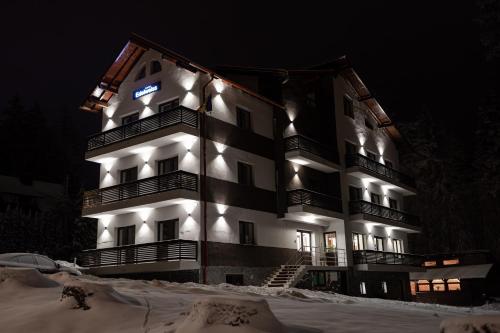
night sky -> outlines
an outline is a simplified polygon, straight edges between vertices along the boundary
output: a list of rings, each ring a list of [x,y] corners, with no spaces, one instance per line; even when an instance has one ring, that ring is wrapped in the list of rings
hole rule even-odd
[[[3,44],[1,53],[2,67],[0,98],[1,108],[12,95],[19,95],[27,102],[38,101],[45,110],[65,106],[72,112],[82,113],[77,108],[119,52],[133,31],[204,65],[232,65],[274,67],[304,67],[328,61],[344,54],[350,58],[358,72],[390,116],[410,119],[426,105],[430,105],[433,113],[440,125],[452,131],[467,128],[468,107],[473,100],[475,57],[478,45],[473,22],[474,8],[465,2],[431,1],[330,1],[335,4],[326,8],[325,1],[303,1],[293,4],[289,1],[270,7],[271,1],[260,3],[253,1],[246,6],[236,1],[163,2],[143,1],[128,2],[80,1],[3,2],[0,17]],[[78,115],[87,119],[82,124],[82,131],[87,135],[96,131],[98,118]]]

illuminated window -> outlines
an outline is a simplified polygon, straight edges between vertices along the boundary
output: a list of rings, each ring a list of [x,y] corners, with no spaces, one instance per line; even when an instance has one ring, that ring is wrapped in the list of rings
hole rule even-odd
[[[146,74],[146,66],[142,66],[138,73],[137,74],[135,78],[135,81],[141,80],[141,79],[145,78]]]
[[[360,282],[360,291],[361,295],[366,295],[366,286],[365,282]]]
[[[418,292],[430,292],[430,284],[428,280],[418,280],[417,285],[418,289]]]
[[[445,290],[445,285],[444,280],[440,279],[434,279],[436,280],[432,280],[432,290],[436,292],[444,292]]]
[[[404,253],[403,244],[402,240],[393,238],[392,241],[393,248],[393,252],[398,253]]]
[[[410,281],[410,283],[411,295],[415,296],[416,294],[416,282],[414,281]]]
[[[382,290],[384,294],[387,294],[388,292],[387,285],[386,281],[382,281]]]
[[[449,291],[460,291],[461,289],[460,280],[456,278],[452,279],[448,279],[447,282],[447,287]]]
[[[344,115],[354,119],[354,115],[353,102],[351,98],[349,96],[345,95],[343,99]]]
[[[384,238],[376,236],[374,236],[374,246],[376,251],[384,251]]]
[[[151,62],[150,69],[150,74],[154,74],[160,72],[162,70],[161,63],[159,61],[155,60]]]
[[[437,265],[437,262],[435,261],[425,261],[424,264],[425,267],[432,267]]]
[[[334,251],[337,247],[337,245],[336,232],[329,232],[324,234],[325,242],[325,250],[328,251]]]
[[[459,264],[459,259],[451,259],[447,260],[443,260],[443,265],[455,265]]]
[[[363,234],[355,233],[353,233],[353,250],[363,250],[366,248],[367,240],[367,236]]]

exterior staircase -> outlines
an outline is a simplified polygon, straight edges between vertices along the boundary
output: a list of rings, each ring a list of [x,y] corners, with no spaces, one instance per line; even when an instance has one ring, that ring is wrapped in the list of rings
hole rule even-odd
[[[306,272],[305,265],[281,265],[281,267],[276,270],[267,280],[264,285],[268,287],[277,287],[286,288],[293,287],[300,279]]]

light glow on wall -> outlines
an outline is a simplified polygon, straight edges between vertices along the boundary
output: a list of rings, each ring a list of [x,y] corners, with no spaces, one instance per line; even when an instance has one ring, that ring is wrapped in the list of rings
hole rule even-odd
[[[183,208],[188,215],[191,215],[194,211],[198,204],[198,202],[194,200],[184,200],[181,204]]]
[[[228,206],[227,205],[223,205],[223,204],[218,203],[216,204],[215,204],[217,212],[221,215],[224,215],[228,208]]]
[[[98,215],[94,217],[97,218],[102,225],[106,228],[108,227],[111,221],[114,216],[115,215],[109,214],[101,214],[103,215]]]
[[[310,162],[300,158],[294,158],[289,160],[295,164],[303,165],[307,165],[311,163]],[[299,170],[295,170],[296,172]]]
[[[180,104],[193,108],[198,104],[198,100],[197,96],[193,93],[189,91],[185,93],[185,95]]]
[[[130,151],[130,153],[139,155],[141,159],[145,162],[149,161],[156,147],[152,146],[146,146],[138,148],[137,148]]]
[[[96,160],[95,162],[101,164],[108,173],[111,169],[114,163],[117,159],[118,158],[110,157],[106,157],[108,158],[104,158]]]
[[[182,143],[183,144],[185,148],[190,150],[196,141],[197,139],[197,137],[189,134],[183,134],[181,135],[176,137],[172,139],[173,141]]]
[[[215,90],[218,94],[221,94],[223,91],[225,87],[224,81],[220,79],[216,79],[213,81],[213,85]]]
[[[183,73],[179,81],[182,87],[187,91],[191,91],[198,77],[198,73],[193,73],[189,71],[183,71]]]
[[[142,207],[140,208],[132,209],[129,211],[136,213],[142,221],[147,221],[151,214],[154,209],[150,207]]]
[[[372,233],[374,225],[373,223],[366,223],[365,225],[366,229],[370,235]]]
[[[394,228],[390,227],[385,227],[386,235],[390,238],[392,234],[392,232]]]
[[[214,147],[215,145],[216,151],[220,154],[222,154],[227,148],[227,146],[223,144],[218,142],[214,142]]]

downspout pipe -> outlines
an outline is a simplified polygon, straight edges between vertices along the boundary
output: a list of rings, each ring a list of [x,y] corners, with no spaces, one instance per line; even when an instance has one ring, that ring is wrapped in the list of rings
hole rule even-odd
[[[206,111],[207,107],[206,90],[211,82],[215,79],[214,75],[210,73],[210,79],[201,88],[201,102],[198,110],[200,113],[200,138],[201,136],[200,154],[202,159],[201,164],[201,173],[202,177],[201,182],[201,192],[202,216],[202,259],[201,257],[202,265],[202,283],[207,284],[208,249],[207,242],[207,182],[206,178],[207,172],[206,149],[206,135],[207,131],[206,124]]]

